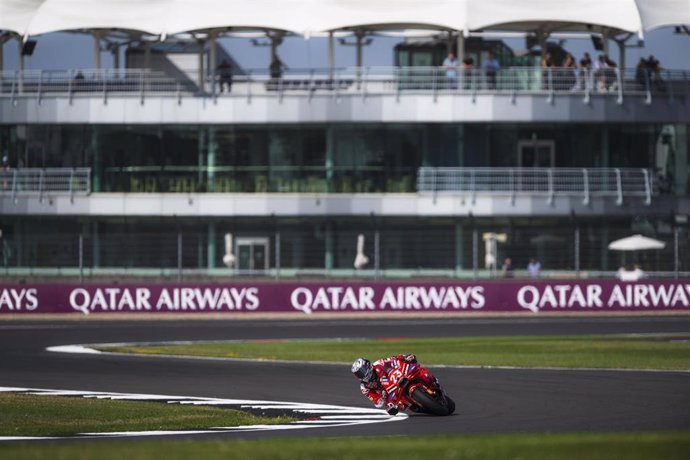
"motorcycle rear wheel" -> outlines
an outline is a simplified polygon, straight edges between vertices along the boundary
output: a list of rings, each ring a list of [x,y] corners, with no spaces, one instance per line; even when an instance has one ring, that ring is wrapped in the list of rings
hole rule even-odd
[[[446,396],[445,398],[447,402],[448,415],[450,415],[454,413],[455,411],[455,403],[450,397]]]
[[[452,411],[450,405],[447,407],[442,404],[430,395],[420,388],[416,388],[410,395],[410,398],[422,407],[424,412],[436,415],[443,416],[450,415],[453,411],[455,405],[448,397],[449,403],[452,403]]]

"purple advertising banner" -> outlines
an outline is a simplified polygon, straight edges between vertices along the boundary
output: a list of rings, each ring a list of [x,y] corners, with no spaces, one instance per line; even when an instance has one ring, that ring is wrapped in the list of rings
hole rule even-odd
[[[259,282],[212,284],[35,284],[0,284],[0,315],[51,313],[75,313],[81,315],[95,315],[103,313],[218,313],[243,314],[285,312],[298,314],[355,312],[521,312],[530,313],[551,312],[690,311],[690,280],[671,280],[667,281],[645,280],[634,283],[624,283],[610,280],[584,281],[515,281],[480,282],[301,282]]]

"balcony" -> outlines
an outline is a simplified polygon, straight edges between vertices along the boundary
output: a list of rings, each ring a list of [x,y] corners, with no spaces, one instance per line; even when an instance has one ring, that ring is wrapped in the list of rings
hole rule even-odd
[[[650,170],[629,168],[445,168],[421,167],[417,177],[417,191],[421,194],[470,194],[475,200],[477,195],[508,196],[513,204],[518,196],[544,197],[551,204],[556,196],[581,197],[583,204],[588,205],[593,197],[614,199],[617,205],[622,205],[624,198],[643,198],[646,205],[651,205],[652,196],[658,194],[653,174]]]
[[[446,168],[422,167],[417,171],[416,192],[401,193],[398,189],[385,188],[376,193],[351,191],[329,192],[307,189],[303,191],[282,191],[276,188],[279,182],[264,182],[264,188],[245,193],[212,187],[213,192],[202,192],[210,184],[198,183],[200,189],[172,189],[162,193],[154,188],[133,188],[123,192],[103,193],[89,193],[92,181],[90,168],[17,169],[0,174],[0,213],[10,215],[81,215],[190,216],[323,216],[334,215],[357,216],[488,216],[567,216],[572,214],[597,216],[668,215],[686,203],[664,192],[666,185],[658,180],[650,170],[635,168]],[[175,183],[190,183],[200,176],[194,171],[187,179],[180,177]],[[131,184],[143,184],[156,181],[156,175],[138,179]],[[314,179],[305,177],[305,188]],[[327,184],[328,180],[323,176],[322,183]]]
[[[656,120],[685,122],[690,115],[690,71],[666,70],[653,74],[634,69],[595,71],[572,68],[509,67],[492,76],[480,69],[460,69],[449,77],[445,69],[433,67],[356,67],[339,69],[293,69],[276,78],[264,70],[251,70],[233,77],[231,87],[216,75],[209,75],[202,81],[174,77],[150,70],[85,70],[0,72],[0,105],[8,122],[25,123],[43,122],[128,123],[243,123],[356,121],[541,121],[630,122]]]
[[[18,197],[27,198],[35,198],[42,202],[45,196],[65,195],[71,198],[75,196],[87,196],[91,191],[91,168],[23,168],[0,171],[0,196],[9,197],[14,202]]]

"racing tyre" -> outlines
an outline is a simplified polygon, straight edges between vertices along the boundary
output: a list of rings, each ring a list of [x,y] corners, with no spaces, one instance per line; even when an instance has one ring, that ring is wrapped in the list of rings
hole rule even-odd
[[[447,404],[448,415],[450,415],[454,413],[455,411],[455,402],[449,397],[447,396],[445,397]]]
[[[441,416],[450,415],[452,412],[449,407],[443,405],[430,395],[420,388],[417,388],[411,393],[410,398],[420,405],[423,409],[423,412]],[[454,408],[454,402],[453,404],[453,410]]]

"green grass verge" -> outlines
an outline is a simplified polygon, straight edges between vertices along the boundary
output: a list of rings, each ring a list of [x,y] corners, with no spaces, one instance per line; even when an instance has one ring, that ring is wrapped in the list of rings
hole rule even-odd
[[[225,426],[236,426],[248,424],[267,424],[286,423],[295,419],[286,417],[260,417],[245,412],[215,407],[180,405],[150,402],[94,399],[75,397],[32,395],[13,393],[0,393],[0,436],[62,436],[88,432],[102,432],[156,430],[186,430]]]
[[[206,460],[262,459],[339,460],[366,459],[389,460],[467,459],[480,460],[526,459],[535,460],[562,460],[575,459],[600,460],[623,459],[630,460],[669,459],[686,459],[690,448],[690,432],[677,433],[574,434],[524,435],[428,436],[298,439],[180,441],[176,440],[130,442],[95,442],[35,444],[0,444],[0,457],[7,459],[97,459],[101,460],[120,459],[156,460],[163,458],[167,460],[202,458]]]
[[[134,346],[98,347],[102,350],[119,352],[216,357],[318,361],[350,362],[359,355],[374,358],[401,353],[416,353],[421,362],[428,365],[439,364],[531,367],[606,368],[651,369],[690,369],[690,343],[669,340],[672,336],[656,337],[620,336],[529,337],[480,337],[367,340],[324,340],[224,342],[152,346]]]

